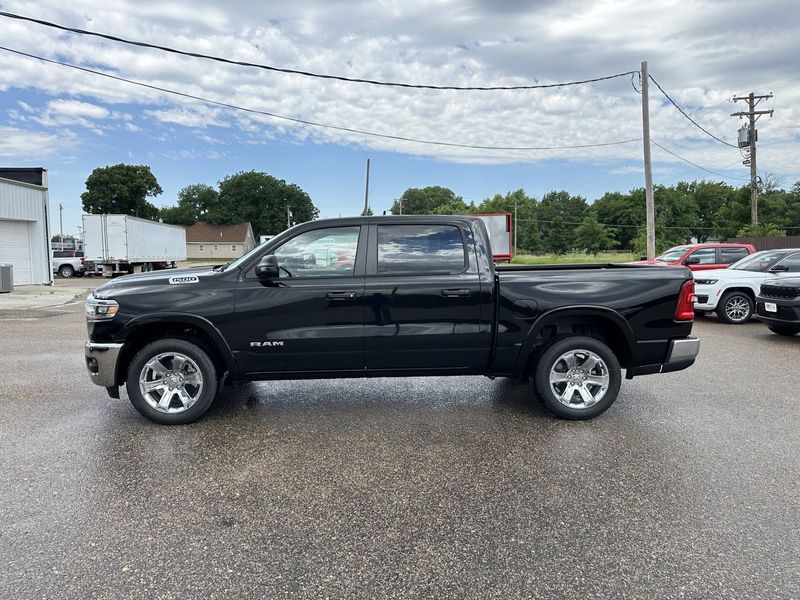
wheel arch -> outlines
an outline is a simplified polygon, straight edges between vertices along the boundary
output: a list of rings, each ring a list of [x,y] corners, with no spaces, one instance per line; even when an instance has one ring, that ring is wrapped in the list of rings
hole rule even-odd
[[[560,308],[549,311],[540,316],[531,326],[520,351],[515,369],[516,373],[523,377],[531,374],[542,351],[556,340],[573,335],[584,335],[596,338],[608,345],[617,358],[621,366],[626,369],[630,366],[635,340],[632,329],[624,317],[612,309],[605,307],[587,305]]]
[[[137,317],[126,323],[117,335],[117,341],[125,342],[117,363],[115,379],[118,384],[124,383],[130,363],[138,351],[152,341],[171,337],[183,339],[197,344],[209,352],[220,377],[227,371],[234,378],[238,376],[238,369],[233,354],[223,336],[211,322],[200,316],[177,313],[156,313]]]
[[[732,292],[739,292],[744,293],[749,296],[751,300],[755,301],[755,297],[758,295],[758,291],[751,287],[747,285],[738,284],[733,286],[726,288],[720,293],[720,298],[725,295]]]

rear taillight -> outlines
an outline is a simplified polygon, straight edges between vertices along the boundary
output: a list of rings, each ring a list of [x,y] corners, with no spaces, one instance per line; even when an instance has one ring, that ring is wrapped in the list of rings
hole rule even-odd
[[[683,283],[680,290],[678,301],[674,315],[674,320],[679,321],[692,321],[694,318],[694,305],[696,300],[695,291],[695,284],[694,280],[688,280]]]

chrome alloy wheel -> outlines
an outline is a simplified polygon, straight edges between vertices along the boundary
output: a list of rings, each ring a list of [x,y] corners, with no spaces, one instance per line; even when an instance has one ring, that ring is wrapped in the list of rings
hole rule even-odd
[[[190,358],[184,354],[176,352],[167,352],[158,354],[147,362],[141,370],[139,378],[139,388],[142,395],[147,404],[157,411],[171,414],[185,412],[198,401],[203,389],[203,377],[197,364]]]
[[[728,299],[725,305],[725,313],[730,320],[738,322],[742,321],[748,318],[750,314],[750,305],[747,299],[740,295],[734,295]]]
[[[570,408],[577,409],[586,409],[594,405],[604,397],[608,389],[610,380],[608,367],[603,359],[592,351],[581,349],[575,349],[564,353],[556,360],[551,369],[549,379],[551,390],[560,403]]]

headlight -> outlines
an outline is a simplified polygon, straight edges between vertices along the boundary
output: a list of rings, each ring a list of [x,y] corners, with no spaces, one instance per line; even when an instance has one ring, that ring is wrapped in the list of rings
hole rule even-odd
[[[716,284],[718,280],[714,279],[695,279],[695,283],[698,285],[712,285]]]
[[[113,319],[119,308],[118,303],[114,300],[104,300],[95,298],[93,295],[90,295],[85,302],[85,312],[87,321],[101,321]]]

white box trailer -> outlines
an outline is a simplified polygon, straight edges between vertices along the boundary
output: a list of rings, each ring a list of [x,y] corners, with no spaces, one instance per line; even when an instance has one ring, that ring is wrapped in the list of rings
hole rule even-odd
[[[175,262],[186,259],[186,237],[185,228],[121,214],[83,214],[84,256],[85,261],[95,264],[94,273],[106,276],[117,274],[147,271],[175,266]]]
[[[512,234],[512,225],[513,217],[511,213],[497,213],[493,214],[473,214],[484,222],[488,233],[494,261],[510,261],[513,255]]]

